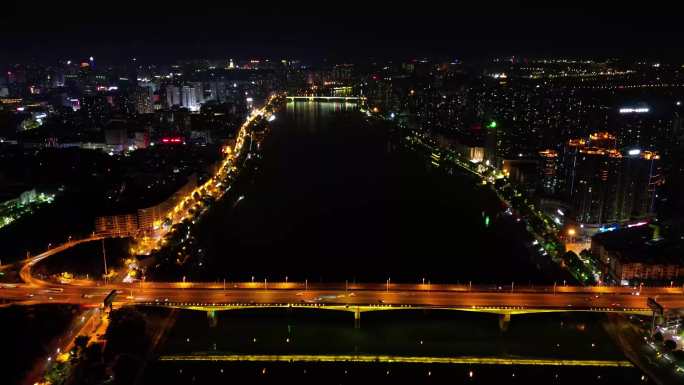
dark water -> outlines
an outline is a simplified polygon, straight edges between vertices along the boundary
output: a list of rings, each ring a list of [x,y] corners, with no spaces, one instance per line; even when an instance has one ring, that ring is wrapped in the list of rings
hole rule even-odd
[[[520,283],[553,281],[552,273],[540,273],[523,246],[525,231],[519,226],[497,219],[502,206],[490,189],[481,186],[470,176],[456,172],[454,176],[433,167],[426,156],[402,149],[398,133],[393,133],[387,125],[369,122],[352,106],[339,103],[288,103],[286,110],[280,112],[262,148],[261,161],[253,163],[258,169],[235,186],[232,196],[217,205],[201,222],[193,233],[204,256],[189,275],[195,280],[267,278],[273,280],[289,279],[383,281],[390,277],[395,281],[417,282],[424,278],[431,281],[501,283],[515,281]],[[485,228],[483,212],[495,219],[492,224]],[[236,204],[238,195],[246,197]]]
[[[642,374],[635,369],[576,367],[498,366],[434,365],[369,364],[315,363],[229,363],[187,362],[181,363],[157,362],[152,364],[143,382],[145,385],[246,383],[253,384],[425,384],[486,384],[490,385],[503,384],[603,384],[619,385],[653,384],[650,380],[641,380]]]
[[[285,279],[383,281],[389,277],[394,281],[416,282],[424,278],[432,281],[502,283],[552,282],[557,276],[555,270],[539,269],[523,244],[531,241],[520,224],[509,222],[493,192],[470,176],[432,167],[428,156],[403,149],[399,134],[386,124],[366,121],[356,110],[338,103],[291,103],[278,116],[256,162],[251,162],[248,170],[223,201],[214,206],[192,231],[198,256],[178,273],[195,280]],[[255,311],[217,312],[212,319],[204,312],[181,311],[159,354],[210,352],[217,354],[386,354],[428,356],[509,356],[586,359],[625,359],[600,326],[600,316],[553,314],[513,317],[507,332],[501,332],[496,315],[455,312],[364,312],[360,329],[353,329],[353,314],[340,312]],[[147,366],[145,384],[286,383],[340,384],[345,383],[462,383],[485,384],[513,383],[640,384],[642,373],[635,369],[572,367],[428,365],[415,364],[159,362]],[[484,225],[483,211],[493,219],[489,227]]]
[[[350,354],[424,356],[457,356],[545,358],[595,360],[621,360],[625,357],[602,327],[603,315],[590,313],[544,313],[513,316],[507,330],[502,333],[496,314],[478,313],[443,310],[415,310],[366,312],[361,315],[360,329],[354,328],[353,313],[327,310],[295,309],[284,310],[255,309],[216,312],[212,323],[205,312],[187,310],[179,313],[160,353],[165,354],[190,354],[198,352],[209,352],[217,354]]]
[[[160,355],[207,353],[215,355],[228,354],[248,355],[253,354],[281,355],[352,354],[412,356],[460,356],[600,360],[624,360],[624,356],[601,326],[603,316],[599,314],[565,313],[524,315],[513,316],[508,331],[501,332],[496,315],[449,311],[400,311],[363,313],[360,330],[353,328],[353,314],[343,312],[297,309],[283,310],[256,309],[218,312],[211,319],[203,312],[186,310],[179,313],[172,329],[158,351]],[[456,383],[496,384],[506,382],[525,384],[549,383],[626,384],[650,383],[637,368],[528,366],[518,365],[473,365],[429,364],[277,362],[252,363],[248,362],[179,362],[157,361],[146,368],[145,384],[182,383],[202,384],[246,381],[262,383],[367,383],[372,380],[384,383]],[[145,313],[161,309],[144,309]]]

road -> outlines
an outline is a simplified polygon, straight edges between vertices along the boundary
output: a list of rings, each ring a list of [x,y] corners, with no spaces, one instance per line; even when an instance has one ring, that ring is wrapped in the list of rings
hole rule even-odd
[[[401,286],[387,290],[379,290],[370,285],[355,285],[355,289],[346,291],[342,288],[310,288],[306,290],[295,288],[258,288],[249,283],[231,285],[226,288],[193,287],[189,285],[146,283],[142,286],[138,284],[116,284],[104,286],[76,286],[62,285],[55,289],[24,284],[3,287],[0,291],[0,298],[29,304],[44,303],[68,303],[97,307],[111,290],[120,290],[116,301],[130,303],[168,302],[182,304],[297,304],[362,305],[378,305],[467,308],[478,307],[511,307],[525,309],[566,309],[570,310],[591,309],[645,309],[647,296],[616,292],[596,295],[577,288],[572,292],[544,292],[542,288],[537,291],[513,291],[412,290]],[[667,308],[684,308],[684,296],[680,293],[658,295],[658,301]]]
[[[26,283],[35,286],[46,286],[50,284],[35,278],[31,275],[31,268],[37,263],[53,255],[61,252],[80,244],[103,239],[105,237],[99,236],[93,236],[87,238],[71,240],[57,246],[50,248],[44,252],[21,262],[21,267],[19,271],[20,278]]]
[[[657,287],[569,286],[563,285],[541,286],[441,284],[421,283],[416,284],[398,283],[360,283],[256,282],[221,282],[207,283],[175,282],[113,283],[106,286],[97,281],[79,281],[75,284],[63,285],[36,279],[31,274],[31,267],[45,258],[81,243],[102,239],[93,237],[85,239],[71,241],[24,261],[20,269],[20,276],[24,283],[15,285],[7,284],[0,286],[0,299],[26,303],[67,303],[97,306],[111,290],[120,290],[118,300],[132,303],[159,302],[188,303],[311,304],[352,305],[383,305],[434,307],[513,307],[543,309],[646,309],[646,297],[655,297],[666,308],[684,308],[684,291],[682,287]]]
[[[595,286],[591,287],[558,285],[548,286],[525,286],[465,285],[420,283],[416,284],[398,283],[360,283],[256,282],[221,282],[207,283],[175,282],[113,283],[106,286],[97,281],[80,281],[71,285],[63,285],[36,279],[31,274],[32,266],[45,258],[81,243],[101,239],[99,236],[85,239],[71,241],[24,261],[20,269],[21,284],[4,284],[0,290],[0,299],[28,303],[67,303],[97,306],[111,290],[120,290],[118,301],[141,303],[157,301],[179,303],[215,303],[288,304],[315,303],[337,305],[403,305],[427,307],[514,307],[544,309],[645,309],[647,297],[654,297],[667,308],[684,308],[684,292],[682,287],[627,287]]]

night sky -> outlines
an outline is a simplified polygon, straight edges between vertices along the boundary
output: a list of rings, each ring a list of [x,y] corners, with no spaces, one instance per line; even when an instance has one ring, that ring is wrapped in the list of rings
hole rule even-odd
[[[346,1],[306,2],[279,2],[275,9],[267,5],[251,8],[230,6],[202,5],[196,1],[173,2],[75,1],[54,1],[44,5],[33,2],[0,4],[0,62],[35,60],[39,61],[94,56],[106,61],[118,61],[133,56],[146,61],[171,61],[184,58],[217,58],[254,56],[280,58],[326,59],[339,61],[372,58],[391,58],[402,59],[423,56],[463,59],[501,55],[537,56],[573,56],[647,58],[681,61],[684,51],[680,48],[684,32],[680,26],[682,19],[677,11],[652,2],[630,5],[624,2],[589,7],[541,8],[510,1],[501,4],[478,1],[476,7],[460,0],[449,6],[431,2],[388,2],[383,6]]]

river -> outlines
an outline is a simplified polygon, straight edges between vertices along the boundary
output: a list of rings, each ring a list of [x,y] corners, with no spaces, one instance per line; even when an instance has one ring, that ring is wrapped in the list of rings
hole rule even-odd
[[[395,282],[457,282],[490,283],[499,285],[549,283],[560,277],[556,272],[539,266],[525,246],[531,242],[523,227],[501,213],[502,205],[491,190],[469,175],[458,170],[446,171],[431,164],[430,159],[401,147],[400,134],[387,123],[370,121],[362,115],[354,104],[319,102],[290,102],[279,114],[262,146],[258,159],[252,159],[247,171],[224,201],[217,203],[192,230],[198,252],[191,268],[185,267],[182,272],[193,280],[259,280],[362,281],[384,282],[388,278]],[[494,219],[486,226],[483,214]]]

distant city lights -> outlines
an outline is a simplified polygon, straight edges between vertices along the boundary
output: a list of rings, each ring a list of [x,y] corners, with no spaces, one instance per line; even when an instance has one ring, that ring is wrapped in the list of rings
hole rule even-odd
[[[640,113],[647,113],[651,110],[649,108],[645,107],[642,107],[638,108],[621,108],[619,109],[619,113],[623,114]]]
[[[163,137],[161,141],[166,144],[178,144],[183,142],[183,139],[180,137]]]
[[[598,229],[598,232],[601,233],[606,232],[613,231],[618,229],[618,226],[616,225],[612,225],[614,226],[603,226]]]
[[[635,156],[641,154],[641,150],[639,149],[631,149],[633,150],[629,150],[628,153],[631,156]]]

